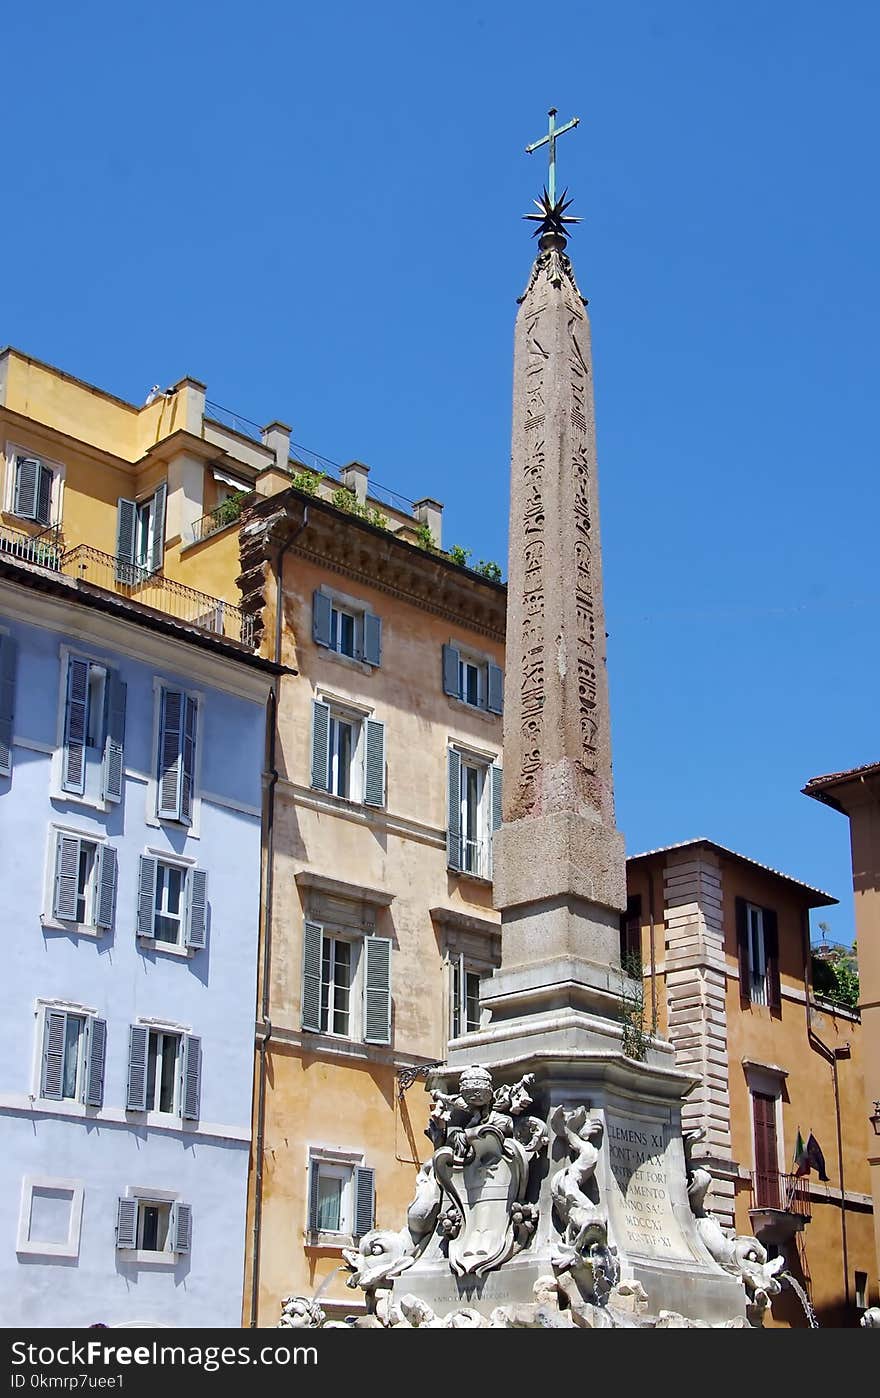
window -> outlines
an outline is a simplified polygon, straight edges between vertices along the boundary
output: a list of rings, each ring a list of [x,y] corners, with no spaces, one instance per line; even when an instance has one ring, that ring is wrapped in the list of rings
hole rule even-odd
[[[641,895],[636,894],[628,896],[626,912],[620,917],[620,951],[621,965],[624,971],[631,975],[635,973],[637,968],[640,974],[642,959],[641,924],[642,902]]]
[[[353,599],[344,600],[321,590],[313,592],[313,621],[312,630],[314,643],[333,653],[377,667],[381,664],[381,619]]]
[[[10,776],[12,767],[13,727],[17,646],[13,637],[6,632],[0,631],[0,776]]]
[[[448,819],[447,850],[449,867],[482,878],[491,878],[491,855],[492,835],[501,823],[501,794],[502,768],[487,758],[450,748],[448,754]]]
[[[61,472],[41,458],[24,453],[12,453],[11,498],[7,502],[12,512],[19,517],[47,527],[59,516]]]
[[[149,855],[141,855],[139,865],[137,920],[137,935],[168,946],[196,949],[206,946],[207,923],[207,875],[205,871]]]
[[[351,801],[379,807],[385,805],[385,724],[363,713],[325,700],[314,700],[313,708],[311,787]]]
[[[191,826],[193,817],[198,714],[197,699],[184,691],[162,686],[158,752],[158,817]]]
[[[391,1038],[390,940],[370,935],[360,939],[341,936],[317,923],[306,922],[304,928],[302,1015],[302,1029],[373,1043],[390,1044]]]
[[[474,708],[479,708],[495,714],[501,714],[503,707],[503,671],[487,657],[466,651],[451,644],[442,647],[442,666],[443,688],[446,694]]]
[[[106,1021],[86,1012],[46,1006],[43,1012],[40,1097],[51,1100],[76,1102],[91,1106],[101,1106],[103,1102],[103,1086],[106,1049]]]
[[[198,1120],[200,1106],[201,1040],[197,1037],[172,1028],[131,1025],[129,1052],[127,1110],[149,1111]]]
[[[452,1038],[478,1030],[481,1024],[481,1013],[479,1005],[481,977],[479,972],[469,968],[463,956],[457,956],[451,963],[452,980],[451,993],[451,1017],[450,1034]]]
[[[78,796],[93,804],[104,802],[116,803],[122,800],[124,775],[124,740],[127,686],[115,670],[102,663],[70,654],[67,659],[66,694],[61,762],[61,788],[64,794]]]
[[[133,1193],[117,1200],[116,1249],[131,1250],[134,1254],[133,1260],[173,1262],[190,1251],[192,1235],[192,1206],[170,1196],[153,1197],[148,1194]]]
[[[139,501],[122,498],[118,499],[117,516],[116,577],[118,582],[128,585],[136,585],[151,574],[162,570],[164,555],[164,538],[167,485],[163,481],[153,494]]]
[[[741,998],[744,1003],[768,1006],[771,1010],[780,1011],[781,1005],[777,917],[773,910],[760,907],[741,898],[736,898],[737,937]]]
[[[867,1309],[868,1303],[868,1273],[856,1270],[855,1275],[855,1302],[856,1308],[863,1310]]]
[[[109,930],[114,924],[117,881],[117,856],[114,846],[66,831],[53,831],[54,841],[54,873],[52,887],[51,918],[63,923],[71,923],[85,929]]]
[[[326,1234],[341,1235],[339,1241],[364,1235],[374,1226],[375,1206],[374,1170],[338,1157],[312,1155],[309,1161],[309,1202],[308,1233],[313,1239]]]
[[[756,1207],[780,1208],[780,1179],[777,1138],[777,1104],[779,1099],[775,1096],[752,1089],[752,1101],[755,1154],[754,1195]]]

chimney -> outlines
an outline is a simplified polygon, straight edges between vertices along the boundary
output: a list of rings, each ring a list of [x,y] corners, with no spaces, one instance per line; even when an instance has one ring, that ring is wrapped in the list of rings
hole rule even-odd
[[[442,545],[442,522],[443,504],[430,498],[425,498],[413,504],[413,512],[420,524],[426,525],[430,531],[435,547],[439,549]]]

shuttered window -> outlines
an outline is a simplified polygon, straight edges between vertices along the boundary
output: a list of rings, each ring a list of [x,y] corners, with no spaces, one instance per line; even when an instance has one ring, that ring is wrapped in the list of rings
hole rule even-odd
[[[773,909],[763,908],[738,897],[735,901],[737,947],[740,984],[740,997],[743,1004],[766,1005],[774,1013],[781,1013],[781,988],[779,966],[779,947],[777,914]]]
[[[492,836],[502,821],[502,769],[500,764],[459,752],[455,747],[448,750],[447,779],[447,867],[487,879],[492,878]]]
[[[207,896],[207,873],[203,870],[171,863],[149,855],[141,855],[139,862],[138,889],[136,915],[136,934],[169,945],[202,949],[206,946],[208,909]]]
[[[445,644],[442,648],[442,681],[444,693],[472,707],[479,708],[495,714],[501,714],[503,709],[503,670],[492,662],[478,657],[451,644]]]
[[[61,786],[66,793],[117,803],[122,800],[124,783],[124,747],[127,686],[116,671],[100,663],[71,655],[68,660]],[[87,781],[88,769],[100,766],[100,787]]]
[[[118,1249],[133,1250],[148,1253],[165,1256],[170,1263],[174,1255],[185,1255],[190,1251],[192,1243],[192,1206],[182,1201],[168,1201],[137,1197],[120,1197],[117,1202],[116,1245]]]
[[[151,496],[139,501],[120,497],[117,503],[116,580],[123,585],[135,587],[153,573],[161,571],[164,559],[164,546],[167,485],[163,481]]]
[[[481,1016],[479,1000],[481,978],[479,972],[469,968],[463,955],[459,954],[451,960],[452,979],[451,992],[451,1013],[450,1036],[455,1039],[461,1034],[474,1032],[480,1028]]]
[[[314,1238],[324,1234],[330,1234],[360,1238],[371,1230],[375,1223],[375,1173],[372,1168],[334,1159],[317,1158],[312,1156],[309,1161],[308,1190],[308,1232]]]
[[[7,633],[0,633],[0,777],[10,775],[12,768],[12,756],[17,646],[12,636]]]
[[[779,1168],[776,1123],[776,1098],[763,1093],[752,1092],[755,1151],[755,1202],[757,1207],[780,1208]]]
[[[55,856],[52,905],[52,914],[57,920],[108,931],[114,926],[117,882],[117,857],[115,847],[66,832],[57,832],[55,836]]]
[[[162,687],[158,763],[158,814],[161,819],[175,820],[187,825],[192,823],[195,775],[197,731],[197,700],[182,690]]]
[[[371,936],[364,941],[365,961],[364,992],[364,1042],[388,1045],[391,1041],[391,943],[388,939]]]
[[[365,804],[383,808],[385,802],[385,724],[369,717],[365,722],[365,755],[364,800]]]
[[[361,941],[336,935],[316,923],[307,921],[303,927],[302,1028],[307,1031],[332,1034],[341,1037],[358,1037],[366,1042],[388,1045],[391,1041],[391,942],[383,937],[368,936]]]
[[[17,516],[45,526],[50,525],[52,514],[52,498],[55,472],[40,459],[19,454],[15,459],[15,475],[13,511]]]
[[[314,590],[312,602],[312,637],[315,644],[338,654],[362,661],[375,668],[381,665],[381,618],[365,609],[348,607],[319,590]]]
[[[386,804],[386,732],[384,723],[371,717],[361,717],[316,698],[312,710],[311,787],[347,800],[381,808]]]
[[[130,1031],[127,1104],[127,1110],[153,1111],[195,1120],[199,1118],[202,1064],[201,1041],[198,1036],[142,1025],[132,1025]]]
[[[375,1173],[372,1168],[357,1166],[354,1171],[354,1216],[352,1232],[355,1237],[362,1237],[373,1228],[375,1212]]]
[[[96,1016],[47,1007],[44,1012],[40,1096],[47,1099],[76,1101],[99,1108],[103,1103],[104,1073],[107,1030],[106,1021]]]

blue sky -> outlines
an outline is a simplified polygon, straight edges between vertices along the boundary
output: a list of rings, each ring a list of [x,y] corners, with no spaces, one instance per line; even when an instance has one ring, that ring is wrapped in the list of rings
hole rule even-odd
[[[549,105],[582,124],[559,142],[560,176],[583,219],[570,248],[592,318],[618,823],[632,852],[704,834],[836,894],[842,905],[823,914],[838,941],[852,939],[848,822],[799,794],[809,776],[880,758],[877,724],[876,372],[880,289],[876,163],[880,8],[864,0],[833,9],[812,0],[726,3],[496,4],[239,4],[64,5],[53,2],[4,14],[5,67],[19,92],[3,155],[4,218],[0,222],[0,338],[134,401],[188,373],[208,382],[210,398],[258,421],[291,421],[295,440],[337,461],[366,460],[375,480],[412,498],[430,493],[446,502],[444,542],[472,547],[476,558],[506,560],[512,326],[532,255],[529,225],[520,221],[545,177],[545,158],[522,151],[545,130]]]

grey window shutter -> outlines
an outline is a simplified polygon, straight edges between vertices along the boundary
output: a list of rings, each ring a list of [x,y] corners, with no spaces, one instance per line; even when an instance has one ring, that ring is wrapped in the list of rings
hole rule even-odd
[[[103,784],[105,800],[116,803],[122,800],[124,777],[124,743],[127,687],[116,670],[108,669],[106,683],[106,710],[103,770]]]
[[[118,869],[117,852],[114,846],[104,843],[98,849],[97,894],[95,914],[95,927],[107,930],[112,929],[115,919]]]
[[[15,682],[17,645],[15,641],[9,634],[1,634],[0,639],[0,776],[7,776],[11,774],[12,756]]]
[[[137,1199],[123,1198],[119,1197],[118,1201],[116,1235],[116,1248],[121,1249],[136,1249],[137,1237],[138,1205]]]
[[[68,663],[67,701],[66,705],[62,781],[64,791],[83,795],[85,788],[85,746],[87,722],[89,663],[71,656]]]
[[[149,1029],[145,1026],[131,1025],[130,1032],[126,1109],[130,1111],[146,1111],[147,1059]]]
[[[367,719],[365,723],[365,769],[364,802],[372,806],[381,807],[385,805],[385,724],[377,720]]]
[[[304,925],[303,950],[302,1023],[303,1030],[321,1032],[321,1006],[322,952],[323,930],[321,925],[307,921]]]
[[[461,755],[454,749],[449,748],[448,753],[448,795],[447,857],[447,864],[451,869],[460,870],[462,866],[461,831]]]
[[[77,901],[79,870],[80,842],[79,838],[59,833],[56,838],[55,875],[54,885],[53,916],[62,921],[77,922]]]
[[[40,463],[38,459],[19,456],[16,460],[15,486],[13,508],[14,513],[20,517],[30,519],[36,519]]]
[[[353,1233],[355,1237],[362,1237],[374,1227],[375,1202],[374,1172],[372,1168],[357,1166],[354,1172],[355,1196]]]
[[[184,695],[180,690],[163,689],[159,745],[159,816],[177,820],[180,815],[182,776],[181,754]]]
[[[502,792],[503,772],[500,764],[495,763],[490,767],[491,777],[491,832],[496,830],[502,825]]]
[[[93,1016],[89,1021],[88,1052],[85,1091],[85,1101],[88,1106],[101,1107],[103,1103],[107,1029],[107,1021]]]
[[[190,1251],[192,1238],[192,1206],[178,1201],[172,1207],[170,1224],[171,1242],[172,1250],[177,1253],[185,1254]]]
[[[134,566],[136,543],[137,505],[135,501],[119,497],[117,504],[116,576],[117,581],[131,585],[136,580]]]
[[[207,872],[200,869],[190,869],[187,878],[187,909],[185,938],[187,946],[201,950],[206,944],[207,908]]]
[[[44,1016],[44,1031],[40,1097],[61,1101],[63,1093],[63,1074],[66,1012],[47,1009]]]
[[[316,589],[313,593],[312,618],[312,633],[314,642],[318,645],[329,648],[331,644],[331,619],[332,603],[330,597]]]
[[[488,667],[487,700],[486,706],[488,711],[500,715],[503,710],[503,698],[504,676],[501,668],[489,662]]]
[[[198,1036],[183,1035],[182,1091],[181,1095],[183,1119],[198,1120],[200,1104],[201,1066],[201,1040]]]
[[[389,939],[370,936],[365,939],[364,945],[366,961],[364,984],[364,1040],[369,1043],[391,1044],[391,943]]]
[[[445,694],[457,698],[461,698],[460,679],[460,651],[452,645],[444,644],[442,648],[442,668],[443,690]]]
[[[163,481],[156,490],[154,497],[154,514],[153,537],[150,564],[150,568],[153,573],[161,571],[164,559],[165,516],[166,510],[167,484]]]
[[[37,522],[45,526],[49,525],[51,521],[51,516],[53,472],[41,463],[38,471],[37,496],[35,518]]]
[[[155,929],[155,902],[158,862],[157,858],[141,855],[139,863],[138,894],[136,925],[136,931],[139,936],[153,937]]]
[[[330,709],[328,705],[318,700],[313,700],[313,707],[311,785],[315,790],[329,791],[329,751]]]
[[[187,694],[184,698],[184,719],[182,753],[181,818],[186,824],[191,824],[195,776],[195,767],[197,728],[197,702]]]
[[[319,1162],[315,1159],[309,1159],[309,1202],[308,1229],[311,1234],[316,1234],[319,1230]]]
[[[374,667],[379,667],[381,663],[381,618],[367,611],[363,618],[363,660],[368,664]]]

